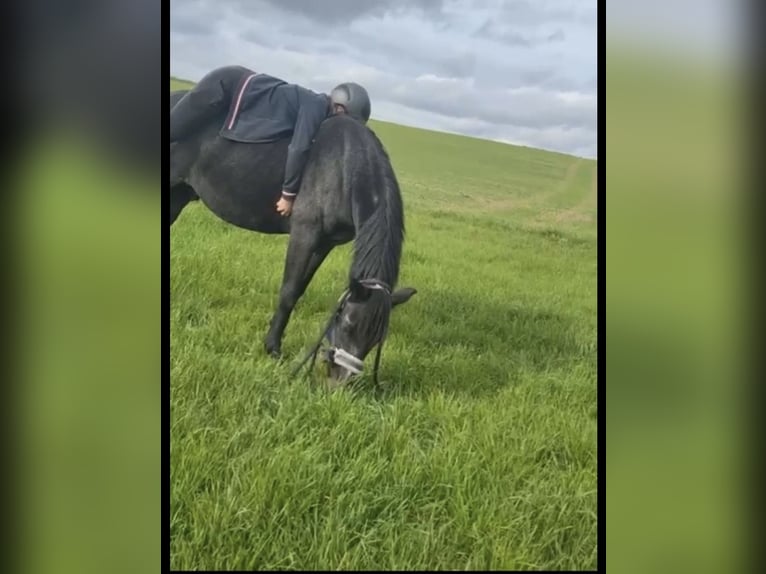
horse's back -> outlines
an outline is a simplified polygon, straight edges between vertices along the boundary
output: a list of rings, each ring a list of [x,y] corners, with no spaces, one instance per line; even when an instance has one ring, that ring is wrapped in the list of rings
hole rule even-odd
[[[290,138],[259,144],[234,142],[220,136],[220,130],[224,117],[209,123],[194,139],[182,145],[194,158],[186,179],[208,208],[229,223],[255,231],[287,232],[286,221],[273,208],[281,194]],[[351,208],[351,194],[360,192],[371,199],[380,188],[379,175],[382,171],[376,136],[364,125],[349,117],[341,115],[328,118],[320,126],[303,171],[302,183],[291,220],[302,219],[303,214],[311,214],[310,219],[319,219],[331,228],[346,228],[352,223]],[[186,91],[172,92],[171,105],[176,103]]]

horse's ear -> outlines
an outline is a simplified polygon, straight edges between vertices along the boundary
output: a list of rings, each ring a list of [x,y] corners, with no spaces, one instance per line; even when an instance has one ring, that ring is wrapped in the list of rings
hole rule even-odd
[[[392,295],[392,307],[405,303],[414,295],[417,293],[417,289],[407,287],[405,288],[397,289]]]

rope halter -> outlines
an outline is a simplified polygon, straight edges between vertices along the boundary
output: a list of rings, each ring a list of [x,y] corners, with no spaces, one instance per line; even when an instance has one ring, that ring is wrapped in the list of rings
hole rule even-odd
[[[392,303],[392,288],[384,282],[377,279],[365,279],[358,282],[368,289],[382,291],[386,296],[384,300],[386,305],[384,324],[380,337],[372,344],[378,346],[373,371],[373,378],[376,385],[378,384],[378,373],[383,344],[387,335]],[[297,375],[310,358],[309,371],[313,369],[318,354],[323,341],[328,338],[328,334],[334,322],[340,315],[349,300],[351,293],[351,289],[346,289],[339,299],[335,309],[325,327],[322,331],[316,343],[293,372],[292,376]],[[363,360],[343,349],[336,346],[331,346],[327,350],[325,355],[329,362],[346,369],[354,375],[362,374],[364,367]]]

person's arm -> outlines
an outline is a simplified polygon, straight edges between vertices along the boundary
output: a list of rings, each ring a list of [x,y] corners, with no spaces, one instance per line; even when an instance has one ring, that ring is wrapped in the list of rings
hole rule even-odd
[[[282,197],[288,200],[293,200],[298,193],[303,169],[308,158],[312,142],[322,122],[328,115],[328,104],[324,98],[317,98],[315,94],[299,94],[299,109],[293,135],[288,150],[283,187]]]

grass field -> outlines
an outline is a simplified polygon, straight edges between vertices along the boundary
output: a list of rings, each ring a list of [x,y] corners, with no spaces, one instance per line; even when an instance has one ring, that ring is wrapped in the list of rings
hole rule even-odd
[[[381,366],[382,393],[340,391],[330,394],[288,377],[289,366],[311,344],[345,285],[351,245],[335,250],[317,274],[293,316],[284,338],[285,365],[265,357],[261,345],[279,290],[287,238],[253,234],[220,221],[198,202],[185,209],[171,231],[171,564],[173,569],[590,569],[596,567],[596,162],[570,156],[370,121],[391,155],[402,189],[408,226],[399,285],[417,287],[418,294],[395,311]]]

